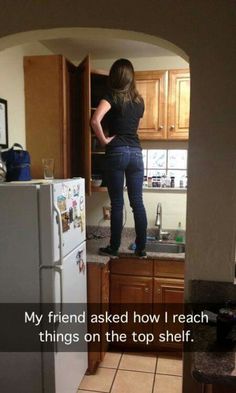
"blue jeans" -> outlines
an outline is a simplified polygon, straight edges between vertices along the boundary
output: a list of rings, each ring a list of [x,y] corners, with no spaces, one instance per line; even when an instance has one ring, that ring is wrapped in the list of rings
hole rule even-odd
[[[142,153],[140,148],[125,146],[113,146],[106,153],[106,159],[107,181],[108,191],[111,202],[111,232],[110,245],[114,250],[118,250],[121,242],[121,236],[123,224],[123,212],[124,198],[123,194],[124,184],[124,175],[126,178],[126,183],[130,205],[133,211],[136,236],[135,242],[137,251],[145,250],[146,240],[147,221],[145,208],[143,202],[142,192],[144,169]]]

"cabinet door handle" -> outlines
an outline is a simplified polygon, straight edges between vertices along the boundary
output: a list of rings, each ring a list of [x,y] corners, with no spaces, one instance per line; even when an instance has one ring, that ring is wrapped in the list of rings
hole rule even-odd
[[[161,293],[161,289],[157,289],[157,293],[160,294]]]
[[[163,125],[160,125],[159,128],[159,130],[162,130],[164,128]]]
[[[145,287],[144,291],[147,292],[149,292],[149,288],[147,287]]]
[[[175,129],[175,125],[171,125],[170,128],[170,130],[174,130]]]

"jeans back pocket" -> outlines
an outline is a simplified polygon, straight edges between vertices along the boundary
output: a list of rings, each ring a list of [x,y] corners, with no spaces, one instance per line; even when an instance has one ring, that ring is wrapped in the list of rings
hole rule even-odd
[[[144,170],[143,156],[141,152],[137,152],[136,154],[135,152],[136,163],[137,169],[140,170]]]
[[[106,155],[106,163],[107,167],[106,168],[108,171],[117,170],[122,168],[122,163],[123,153],[121,152],[111,152],[107,154]]]

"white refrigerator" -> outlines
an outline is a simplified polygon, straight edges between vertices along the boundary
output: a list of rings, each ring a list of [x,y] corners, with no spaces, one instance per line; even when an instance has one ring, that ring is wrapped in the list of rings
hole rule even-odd
[[[21,182],[13,183],[4,183],[0,185],[0,303],[54,303],[61,309],[65,303],[87,303],[86,272],[86,248],[85,209],[85,190],[84,179],[79,178],[65,180]],[[0,353],[0,393],[72,393],[76,393],[80,382],[87,368],[87,353],[86,348],[84,352],[16,352],[12,353],[4,352]]]

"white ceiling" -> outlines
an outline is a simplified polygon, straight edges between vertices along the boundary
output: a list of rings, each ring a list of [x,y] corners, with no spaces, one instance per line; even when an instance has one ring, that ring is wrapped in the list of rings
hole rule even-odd
[[[65,37],[67,38],[41,40],[40,42],[55,54],[61,54],[72,61],[78,61],[85,57],[89,53],[92,60],[105,59],[109,59],[121,57],[128,58],[158,57],[163,56],[176,56],[175,53],[155,45],[135,40],[122,39],[118,38],[102,37],[84,38],[86,37],[77,38],[73,38]]]

